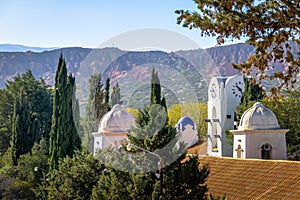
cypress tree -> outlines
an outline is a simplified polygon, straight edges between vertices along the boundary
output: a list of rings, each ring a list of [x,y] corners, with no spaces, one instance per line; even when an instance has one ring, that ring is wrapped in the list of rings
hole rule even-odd
[[[102,78],[100,73],[96,74],[92,74],[89,79],[89,95],[84,117],[83,122],[84,133],[83,146],[91,152],[93,151],[93,138],[92,133],[97,131],[98,126],[101,118],[106,112],[106,108],[104,103],[105,93],[102,82]]]
[[[160,81],[158,77],[158,71],[155,70],[155,68],[152,69],[151,80],[151,89],[150,102],[150,106],[154,104],[161,104],[161,88]]]
[[[113,88],[111,96],[111,107],[112,107],[117,104],[122,104],[123,102],[121,101],[121,97],[120,88],[118,82],[117,82],[115,86]]]
[[[50,136],[50,153],[49,163],[50,169],[57,169],[58,160],[68,155],[72,156],[75,150],[81,148],[81,142],[75,126],[72,107],[73,103],[73,95],[75,83],[75,78],[71,75],[67,76],[67,70],[65,61],[61,53],[58,63],[55,79],[53,106],[52,124]]]
[[[30,136],[26,134],[28,134],[28,127],[30,126],[29,121],[29,115],[28,108],[25,103],[25,97],[23,88],[21,88],[19,95],[19,96],[15,101],[14,109],[13,122],[12,130],[11,151],[11,156],[13,165],[15,166],[17,165],[17,161],[20,156],[21,155],[27,153],[30,149],[29,145],[27,140],[31,140]]]
[[[100,73],[98,74],[92,75],[90,79],[90,91],[89,104],[91,105],[90,109],[93,109],[93,111],[89,111],[90,113],[96,111],[96,115],[97,123],[99,122],[102,117],[107,111],[106,102],[108,97],[109,100],[109,96],[107,96],[107,92],[103,89],[102,78],[101,74]],[[109,84],[108,87],[109,89]],[[97,127],[98,123],[96,126]]]
[[[39,140],[43,137],[48,141],[49,134],[51,125],[51,114],[52,116],[51,108],[50,93],[47,88],[47,87],[43,81],[36,81],[31,71],[27,71],[25,74],[16,76],[14,79],[14,82],[9,82],[6,86],[6,92],[10,94],[13,102],[13,111],[11,115],[6,117],[13,119],[11,121],[12,126],[11,131],[12,136],[11,138],[12,156],[13,164],[16,165],[19,157],[24,154],[29,153],[31,154],[31,149],[35,142],[39,142]],[[9,101],[8,104],[12,104]]]
[[[110,109],[109,102],[109,97],[110,93],[109,95],[110,83],[110,79],[107,77],[105,84],[105,96],[104,103],[106,107],[106,110],[107,112],[110,111],[111,107]]]

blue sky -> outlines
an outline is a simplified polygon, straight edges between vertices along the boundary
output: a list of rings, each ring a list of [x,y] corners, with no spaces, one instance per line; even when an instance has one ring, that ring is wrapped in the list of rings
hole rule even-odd
[[[201,37],[198,30],[190,30],[182,27],[176,24],[177,15],[173,12],[177,9],[183,9],[196,10],[196,4],[191,0],[126,0],[53,0],[0,0],[0,44],[17,44],[42,47],[68,47],[72,46],[90,47],[94,48],[113,37],[129,31],[146,28],[156,28],[174,31],[191,39],[197,43],[202,48],[213,47],[216,43],[215,38]]]

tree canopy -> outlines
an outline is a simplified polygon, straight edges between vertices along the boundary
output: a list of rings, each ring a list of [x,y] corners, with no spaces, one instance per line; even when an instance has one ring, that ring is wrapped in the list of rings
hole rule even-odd
[[[42,80],[36,80],[30,70],[29,70],[22,74],[16,75],[11,81],[7,81],[6,87],[0,90],[0,154],[3,154],[10,147],[12,147],[11,156],[16,166],[19,156],[30,151],[34,144],[34,142],[38,142],[43,136],[48,141],[51,127],[52,104],[51,99],[51,91],[49,86]]]
[[[67,76],[67,70],[65,61],[61,53],[58,63],[55,79],[54,93],[53,102],[53,106],[52,125],[50,135],[50,157],[49,161],[50,169],[56,169],[58,164],[58,160],[63,158],[68,155],[72,156],[76,149],[81,149],[81,142],[75,125],[73,113],[73,95],[75,84],[75,78],[71,75]]]
[[[201,36],[217,36],[217,44],[222,44],[229,40],[245,38],[247,43],[256,47],[255,54],[249,56],[248,60],[239,64],[233,64],[234,67],[245,74],[250,74],[251,71],[257,72],[259,79],[267,78],[280,80],[279,86],[271,89],[272,94],[277,94],[283,86],[293,85],[297,80],[297,75],[299,71],[300,61],[299,55],[300,55],[299,47],[300,41],[299,37],[300,29],[299,25],[300,3],[298,0],[240,0],[194,0],[198,7],[199,11],[177,10],[174,12],[179,15],[176,22],[189,29],[200,29]],[[275,68],[275,72],[270,74],[269,70]],[[276,70],[278,63],[280,67]]]
[[[117,104],[121,104],[124,102],[121,99],[121,95],[120,88],[118,82],[117,82],[113,88],[111,96],[111,107],[112,107]]]
[[[105,93],[102,82],[102,77],[100,73],[96,73],[98,74],[92,74],[89,79],[89,93],[87,105],[85,110],[85,114],[82,120],[82,124],[84,131],[83,142],[83,146],[88,150],[93,153],[93,137],[92,133],[97,131],[100,120],[107,110],[107,107],[104,102],[105,94]]]

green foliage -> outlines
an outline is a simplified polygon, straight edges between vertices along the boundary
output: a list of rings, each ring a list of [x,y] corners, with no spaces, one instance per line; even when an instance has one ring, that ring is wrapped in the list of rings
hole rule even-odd
[[[58,160],[68,155],[72,156],[75,150],[81,148],[81,142],[78,134],[76,128],[73,115],[73,111],[72,107],[73,103],[73,95],[75,84],[75,78],[70,75],[68,77],[67,72],[66,63],[62,56],[60,56],[56,73],[54,90],[53,107],[52,124],[50,136],[50,157],[49,162],[50,166],[50,170],[57,169]]]
[[[1,112],[0,119],[0,152],[1,156],[4,154],[9,147],[10,146],[10,142],[12,131],[12,126],[13,106],[13,101],[12,103],[10,99],[12,99],[11,94],[6,90],[2,89],[1,91],[0,89],[0,114]]]
[[[93,199],[151,199],[152,194],[154,190],[154,185],[158,180],[154,173],[158,168],[157,164],[158,158],[150,154],[145,154],[144,152],[140,152],[132,153],[128,152],[123,148],[117,149],[112,146],[106,148],[98,153],[97,156],[101,163],[105,163],[106,171],[100,180],[97,186],[93,190]],[[155,170],[152,171],[154,166]]]
[[[58,168],[59,169],[50,171],[46,176],[47,180],[44,181],[43,186],[43,190],[47,195],[47,199],[90,199],[91,197],[93,187],[97,185],[101,175],[103,174],[104,166],[100,164],[98,160],[94,158],[91,154],[84,152],[80,152],[76,151],[72,158],[66,155],[65,159],[59,161]],[[42,191],[40,194],[43,195]]]
[[[258,84],[257,84],[253,78],[250,79],[245,77],[244,79],[245,85],[245,90],[243,93],[242,99],[241,100],[241,104],[243,104],[246,106],[248,106],[250,102],[260,101],[261,100],[266,96],[265,92],[262,87]]]
[[[154,104],[161,104],[161,87],[160,82],[158,76],[158,71],[154,68],[152,69],[151,80],[151,87],[150,102],[150,106]]]
[[[76,129],[78,133],[79,137],[79,138],[83,138],[83,128],[80,121],[80,108],[79,101],[76,97],[76,87],[74,82],[73,92],[72,101],[72,109],[73,117]]]
[[[24,154],[30,151],[31,149],[31,142],[30,140],[34,140],[33,135],[31,135],[28,129],[30,125],[29,120],[29,116],[28,107],[25,103],[25,99],[24,90],[21,89],[19,98],[16,99],[16,102],[14,106],[13,125],[12,130],[11,151],[11,155],[14,167],[15,166],[17,165],[17,160],[19,159],[20,155]],[[29,142],[25,141],[29,140]]]
[[[88,112],[85,114],[89,114],[92,113],[91,109],[95,109],[96,114],[96,118],[98,122],[99,122],[103,115],[108,111],[107,104],[108,99],[106,98],[109,98],[109,93],[107,93],[105,88],[103,88],[101,74],[93,74],[95,75],[91,75],[89,82],[90,86],[90,91],[89,98],[88,102],[90,107],[89,108]],[[108,91],[109,89],[109,85],[105,85],[108,86]],[[105,84],[109,84],[109,80],[108,83]],[[96,127],[98,125],[97,123]]]
[[[294,0],[290,1],[264,0],[258,1],[252,0],[248,1],[232,0],[222,0],[218,1],[208,0],[194,0],[200,12],[194,11],[175,10],[176,14],[178,14],[177,23],[191,29],[195,28],[201,30],[201,36],[217,36],[217,40],[218,44],[223,44],[226,39],[239,39],[243,37],[247,39],[247,43],[257,48],[255,54],[249,56],[248,60],[238,65],[234,64],[235,68],[248,75],[254,69],[260,72],[260,78],[275,78],[281,80],[280,87],[271,89],[272,93],[277,94],[284,85],[295,84],[299,70],[299,48],[296,46],[300,44],[299,35],[299,2]],[[276,66],[276,62],[284,66],[281,71],[272,74],[268,73],[268,69]]]
[[[148,184],[140,184],[138,188],[144,190],[148,197],[154,195],[163,199],[173,199],[181,196],[182,198],[191,197],[195,198],[195,194],[202,198],[206,198],[205,194],[207,190],[206,186],[199,186],[205,182],[206,176],[199,175],[208,169],[203,168],[199,170],[199,162],[192,159],[184,164],[180,162],[185,156],[185,145],[181,143],[178,143],[178,137],[177,132],[174,126],[169,125],[164,97],[161,101],[161,90],[157,73],[158,72],[153,69],[151,80],[151,101],[150,106],[140,111],[137,120],[137,127],[132,129],[132,133],[128,134],[128,138],[132,144],[148,151],[153,152],[161,158],[159,162],[165,174],[158,180],[154,175],[153,168],[151,173],[143,173],[146,180],[149,179]],[[139,159],[134,159],[140,166],[141,172],[149,170],[147,167],[154,166],[157,161],[157,157],[150,159],[151,153],[143,152],[146,154]],[[134,149],[135,153],[141,155],[139,153],[140,149]],[[135,174],[133,180],[139,180]],[[191,172],[188,177],[186,171]],[[161,187],[163,187],[163,193],[160,192]],[[148,188],[153,188],[153,190],[145,190]],[[177,190],[179,192],[173,192]]]
[[[127,200],[132,199],[130,196],[130,192],[131,181],[130,177],[128,173],[111,169],[112,170],[106,170],[106,171],[101,177],[96,187],[95,186],[92,192],[92,197],[91,199],[95,200],[99,200],[104,199],[102,200],[109,199],[114,200],[125,199],[123,200],[129,199]]]
[[[226,195],[222,196],[223,197],[217,196],[212,196],[210,193],[210,198],[208,199],[213,200],[227,200],[227,199]]]
[[[287,150],[288,156],[289,159],[300,160],[300,123],[299,112],[298,112],[300,108],[300,90],[297,90],[293,91],[285,91],[285,97],[280,99],[275,102],[269,99],[265,99],[263,102],[265,106],[269,108],[273,111],[277,118],[281,128],[284,129],[289,129],[289,131],[286,135]]]
[[[209,169],[207,165],[205,165],[199,170],[199,162],[197,157],[190,157],[183,163],[179,160],[178,160],[165,168],[164,189],[164,193],[162,199],[206,199],[206,193],[208,190],[205,184],[207,178],[209,173]],[[156,186],[158,187],[158,183]]]
[[[46,144],[45,139],[41,139],[40,144],[35,143],[34,147],[32,149],[32,154],[28,153],[20,156],[18,160],[18,166],[14,166],[6,165],[0,169],[0,195],[1,199],[36,199],[36,192],[41,179],[43,178],[43,174],[40,172],[34,172],[34,167],[37,166],[47,167],[48,152],[48,148]],[[8,149],[7,153],[10,151]]]
[[[35,142],[38,142],[42,137],[49,138],[49,134],[51,126],[52,105],[51,98],[51,92],[43,80],[36,80],[30,70],[21,75],[19,73],[12,81],[8,81],[5,88],[0,90],[0,131],[0,153],[3,154],[11,144],[12,148],[11,155],[13,157],[14,165],[17,165],[17,161],[20,155],[24,154],[30,151]],[[11,136],[13,140],[10,142]]]
[[[104,101],[106,108],[106,112],[110,111],[111,107],[110,109],[109,103],[109,99],[110,93],[109,95],[110,85],[110,78],[107,77],[105,84],[105,96]]]
[[[230,145],[233,146],[234,136],[233,135],[229,130],[229,129],[225,131],[226,138],[226,142]]]
[[[138,127],[133,129],[133,134],[128,135],[129,138],[132,143],[133,144],[140,147],[144,148],[150,151],[155,151],[156,149],[160,149],[173,140],[177,133],[175,127],[171,127],[170,125],[167,125],[167,119],[165,109],[159,105],[158,106],[157,104],[150,107],[146,116],[150,118],[149,119],[148,121],[145,119],[144,121],[140,120],[143,124],[142,125],[138,125]],[[143,115],[145,115],[144,111],[143,113],[142,111]],[[146,120],[147,122],[145,125]]]
[[[28,182],[32,187],[37,188],[37,187],[40,182],[44,177],[44,170],[48,170],[48,166],[47,162],[49,158],[49,149],[45,139],[43,138],[39,143],[35,143],[35,144],[32,149],[32,153],[28,153],[20,156],[19,160],[18,161],[17,172],[18,172],[17,176],[20,180]],[[38,167],[39,171],[34,171],[34,167]]]
[[[121,99],[120,87],[119,86],[118,81],[115,86],[114,85],[113,90],[111,96],[111,107],[112,107],[117,104],[121,104],[123,103]]]
[[[4,174],[0,174],[0,198],[4,200],[15,199],[22,199],[26,200],[35,199],[35,195],[34,192],[29,184],[23,181],[18,180],[14,178]]]
[[[242,114],[255,103],[262,100],[267,97],[266,96],[265,92],[261,86],[261,85],[256,83],[253,78],[249,79],[248,78],[244,78],[245,86],[245,90],[243,93],[243,94],[240,105],[236,108],[235,113],[235,121],[240,121]],[[231,141],[233,138],[232,134],[228,131],[226,133],[229,139],[229,143],[230,145]]]
[[[93,74],[90,76],[89,83],[89,94],[88,101],[85,112],[85,115],[82,121],[82,125],[84,130],[83,145],[85,148],[91,152],[93,152],[93,137],[92,133],[97,131],[100,120],[102,117],[106,112],[105,103],[104,105],[105,92],[103,88],[101,74],[99,73],[97,74]]]

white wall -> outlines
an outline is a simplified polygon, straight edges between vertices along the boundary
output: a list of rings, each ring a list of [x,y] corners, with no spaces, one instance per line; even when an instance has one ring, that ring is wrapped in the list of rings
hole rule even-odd
[[[240,143],[242,149],[244,150],[242,159],[243,158],[261,159],[261,148],[263,144],[268,144],[272,146],[271,155],[270,159],[275,160],[287,160],[286,142],[285,135],[288,130],[282,129],[277,129],[275,130],[231,130],[234,136],[233,153],[233,157],[237,159],[237,151],[235,151]]]
[[[261,157],[261,147],[262,145],[267,143],[271,145],[272,146],[271,159],[276,160],[283,160],[287,159],[286,144],[285,137],[285,133],[280,130],[257,130],[255,131],[247,132],[246,151],[247,151],[246,156],[246,158],[256,158],[260,159]]]
[[[237,96],[235,95],[237,91],[236,84],[244,90],[244,85],[243,76],[237,76],[223,77],[213,77],[209,85],[208,94],[208,118],[210,121],[208,124],[208,142],[207,151],[208,155],[217,156],[232,156],[232,146],[228,144],[225,132],[228,130],[233,129],[234,125],[234,113],[235,109],[239,104],[242,96]],[[214,139],[214,126],[216,126],[217,134],[221,137],[217,139],[218,141],[218,152],[213,152],[213,145],[212,143]],[[211,95],[212,89],[216,90],[216,96],[215,98]],[[212,118],[213,119],[218,119],[218,122],[213,122]],[[230,118],[226,117],[230,115]]]
[[[233,147],[233,158],[237,158],[237,153],[236,149],[238,149],[238,145],[241,145],[241,148],[243,151],[241,155],[242,155],[241,158],[245,158],[246,152],[247,154],[246,143],[246,135],[242,134],[242,135],[235,134],[234,136]]]

